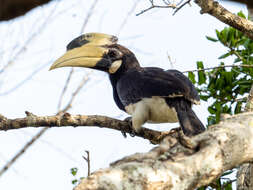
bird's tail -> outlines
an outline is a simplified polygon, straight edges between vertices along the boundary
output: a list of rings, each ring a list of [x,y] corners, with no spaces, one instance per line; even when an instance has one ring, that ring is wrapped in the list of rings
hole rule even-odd
[[[191,104],[185,100],[180,100],[180,103],[175,105],[175,107],[177,114],[179,122],[185,135],[189,136],[193,136],[203,132],[204,130],[205,132],[205,128],[201,121],[198,118],[194,112],[191,107]]]

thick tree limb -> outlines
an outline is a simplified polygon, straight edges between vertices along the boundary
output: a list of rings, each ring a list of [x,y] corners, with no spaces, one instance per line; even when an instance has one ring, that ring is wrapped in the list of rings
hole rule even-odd
[[[78,127],[76,126],[102,127],[117,130],[128,133],[131,133],[131,128],[128,122],[119,120],[104,116],[94,115],[72,115],[68,113],[51,116],[37,116],[31,113],[26,111],[26,117],[22,118],[13,119],[9,119],[1,115],[0,116],[0,130],[7,130],[24,128],[31,127],[44,127],[42,126],[51,127],[60,127],[69,126]],[[135,135],[149,140],[154,144],[159,144],[161,141],[169,132],[162,132],[151,130],[152,129],[143,128],[143,130],[139,133]]]
[[[251,163],[247,163],[242,165],[238,168],[237,177],[237,190],[252,190],[253,188],[253,164]],[[246,105],[246,107],[245,111],[250,112],[252,112],[253,110],[253,86],[252,84],[248,97]]]
[[[217,2],[212,0],[195,0],[195,3],[199,5],[201,8],[201,12],[202,14],[207,13],[215,17],[219,20],[226,24],[230,25],[230,26],[235,28],[241,31],[251,39],[253,40],[253,22],[250,22],[252,21],[240,17],[234,14],[233,14],[223,7]]]
[[[166,189],[175,190],[194,189],[209,184],[218,177],[225,171],[233,168],[243,163],[250,162],[253,158],[253,113],[245,113],[230,117],[226,121],[211,127],[205,132],[190,139],[177,133],[174,137],[170,136],[166,137],[160,145],[147,153],[140,153],[130,156],[111,164],[109,168],[96,171],[87,178],[82,180],[75,190],[85,190],[108,189],[112,190],[121,189]]]

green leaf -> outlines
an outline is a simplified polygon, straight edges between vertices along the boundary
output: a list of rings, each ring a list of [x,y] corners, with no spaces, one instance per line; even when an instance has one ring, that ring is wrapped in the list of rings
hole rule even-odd
[[[217,58],[219,59],[223,59],[231,55],[231,52],[227,52],[229,53],[226,53],[222,55],[219,57]]]
[[[191,81],[194,85],[196,83],[195,76],[193,72],[188,72],[188,77]]]
[[[221,41],[221,37],[222,39],[221,34],[216,28],[215,33],[216,31],[216,35],[219,41]]]
[[[206,76],[204,71],[198,71],[198,84],[200,85],[205,83],[206,81]],[[197,63],[197,68],[200,69],[204,69],[203,62],[199,61]]]
[[[228,182],[224,184],[223,187],[224,190],[232,190],[232,183],[230,182]]]
[[[216,120],[215,116],[210,116],[207,118],[208,122],[208,126],[212,125],[217,123]]]
[[[241,17],[246,19],[246,17],[242,11],[238,12],[237,15]]]
[[[74,185],[79,181],[76,179],[74,180],[72,180],[72,184]]]
[[[78,168],[71,168],[70,170],[72,175],[75,176],[76,176],[77,172],[78,172]]]
[[[223,74],[225,77],[226,82],[226,86],[230,89],[230,85],[231,85],[233,80],[233,76],[232,72],[223,72]]]
[[[216,109],[214,109],[214,108],[210,106],[209,108],[208,106],[208,110],[210,114],[215,114],[216,113]]]
[[[229,170],[225,172],[221,175],[224,176],[228,175],[234,172],[233,170]]]
[[[237,102],[234,112],[235,114],[240,113],[241,113],[242,109],[242,102],[240,101],[241,102]]]
[[[206,36],[207,39],[214,42],[217,42],[218,40],[212,37],[208,36]]]
[[[204,95],[200,95],[200,99],[204,101],[207,101],[210,97],[211,96]]]
[[[221,31],[220,35],[221,33],[221,40],[220,40],[225,46],[229,45],[226,43],[228,43],[228,39],[229,29],[230,28],[226,27]]]

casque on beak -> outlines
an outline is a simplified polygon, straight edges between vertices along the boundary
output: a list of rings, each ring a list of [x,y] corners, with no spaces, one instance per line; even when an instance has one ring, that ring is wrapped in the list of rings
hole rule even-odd
[[[73,40],[68,44],[66,53],[55,61],[49,70],[51,70],[62,67],[87,67],[110,72],[111,67],[112,65],[112,61],[107,55],[109,51],[109,50],[106,46],[114,44],[117,42],[117,37],[110,35],[98,33],[89,33],[78,37]]]

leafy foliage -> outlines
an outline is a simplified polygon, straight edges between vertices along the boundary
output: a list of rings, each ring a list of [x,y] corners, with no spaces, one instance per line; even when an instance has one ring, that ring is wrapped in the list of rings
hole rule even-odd
[[[201,100],[211,102],[208,108],[210,115],[208,118],[208,126],[219,122],[222,113],[235,114],[239,113],[242,111],[246,101],[246,95],[250,90],[253,80],[252,81],[253,73],[253,41],[248,38],[241,32],[231,27],[226,27],[220,31],[216,30],[216,38],[207,36],[207,39],[213,42],[218,42],[227,48],[227,52],[225,52],[217,58],[222,60],[217,68],[210,70],[205,70],[203,62],[199,61],[197,63],[198,72],[195,75],[193,72],[189,72],[188,75],[189,79],[196,85],[200,95]],[[228,66],[225,62],[226,60],[229,64],[233,59],[233,63]],[[237,15],[245,17],[241,12]]]
[[[226,27],[220,31],[216,30],[216,37],[205,36],[209,41],[222,44],[226,48],[226,52],[225,52],[217,58],[222,61],[217,68],[204,69],[204,62],[198,61],[196,64],[198,70],[197,73],[191,72],[188,73],[188,77],[197,88],[199,92],[201,100],[210,102],[208,109],[210,114],[208,118],[208,125],[212,125],[219,122],[222,113],[235,114],[242,112],[244,108],[253,80],[253,42],[241,32],[231,27]],[[208,186],[199,188],[198,190],[207,190],[211,189],[224,190],[232,190],[232,182],[235,180],[230,180],[227,176],[233,172],[233,169],[226,172],[218,179]],[[243,13],[239,11],[238,15],[245,18]]]

